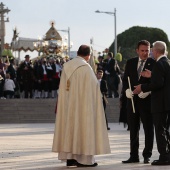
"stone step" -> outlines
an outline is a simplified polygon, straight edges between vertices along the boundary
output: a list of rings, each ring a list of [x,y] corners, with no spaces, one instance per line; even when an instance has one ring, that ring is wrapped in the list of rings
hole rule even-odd
[[[55,122],[55,115],[54,110],[55,112],[56,99],[7,99],[5,100],[0,100],[0,123],[51,123]],[[119,118],[119,99],[108,98],[108,103],[106,109],[106,113],[108,120],[108,122],[118,122]]]

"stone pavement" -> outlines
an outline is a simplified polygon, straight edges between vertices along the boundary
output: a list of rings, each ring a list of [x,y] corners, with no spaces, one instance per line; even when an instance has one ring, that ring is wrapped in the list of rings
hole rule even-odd
[[[0,170],[9,170],[13,169],[18,170],[61,170],[68,169],[65,165],[65,163],[58,160],[56,153],[51,152],[51,148],[53,139],[54,123],[38,123],[34,124],[0,124]],[[71,169],[81,170],[86,169],[111,170],[157,170],[161,168],[165,170],[169,170],[170,166],[152,166],[149,164],[143,164],[142,151],[144,144],[144,137],[142,127],[140,133],[140,158],[141,162],[132,164],[122,164],[121,161],[129,158],[129,132],[124,128],[122,124],[114,123],[110,123],[111,130],[109,131],[109,135],[111,150],[111,154],[105,155],[100,155],[95,157],[97,162],[98,162],[99,166],[91,168],[68,168]],[[158,158],[158,155],[155,142],[154,146],[153,155],[151,159],[152,161]]]

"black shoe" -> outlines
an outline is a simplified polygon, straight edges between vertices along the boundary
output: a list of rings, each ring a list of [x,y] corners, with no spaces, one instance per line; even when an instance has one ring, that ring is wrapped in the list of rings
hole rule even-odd
[[[153,165],[170,165],[170,159],[169,161],[165,161],[155,160],[150,164]]]
[[[144,158],[144,164],[146,164],[150,163],[150,158]]]
[[[95,163],[91,165],[89,165],[81,164],[77,162],[77,167],[95,167],[99,165],[96,163]]]
[[[129,158],[128,160],[124,161],[121,162],[124,163],[136,163],[140,162],[138,158],[133,159],[135,158]]]
[[[66,165],[67,166],[77,166],[77,161],[73,159],[68,159]]]
[[[107,126],[107,130],[110,130],[109,126],[108,128]]]

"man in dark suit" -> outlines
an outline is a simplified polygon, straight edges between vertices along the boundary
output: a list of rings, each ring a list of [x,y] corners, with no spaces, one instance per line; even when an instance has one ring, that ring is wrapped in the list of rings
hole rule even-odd
[[[44,98],[48,98],[49,94],[48,96],[49,88],[49,81],[53,80],[52,79],[53,73],[52,67],[51,66],[47,64],[47,62],[46,58],[42,58],[41,60],[41,64],[38,66],[37,71],[38,72],[37,76],[39,84],[39,95],[42,91],[42,97]]]
[[[151,97],[150,92],[145,93],[141,93],[138,95],[134,95],[133,97],[133,94],[130,89],[128,82],[128,78],[129,76],[132,91],[134,90],[134,86],[143,83],[148,83],[150,82],[150,78],[145,78],[140,76],[138,73],[144,69],[147,69],[152,70],[153,66],[155,62],[153,58],[149,58],[150,48],[150,44],[147,40],[143,40],[139,42],[138,42],[136,51],[138,55],[138,57],[132,58],[128,60],[126,64],[125,71],[123,79],[123,87],[125,91],[127,99],[127,112],[128,122],[130,133],[130,157],[127,161],[122,161],[122,163],[130,163],[139,162],[139,140],[140,120],[143,124],[143,125],[145,136],[145,147],[142,154],[144,158],[144,163],[148,163],[150,162],[150,158],[152,154],[154,136],[153,123],[150,106],[151,101]],[[134,103],[135,113],[133,113],[133,109],[131,100],[133,99]]]
[[[102,79],[103,77],[103,71],[101,70],[97,70],[97,78],[100,84],[100,88],[102,95],[103,102],[104,112],[106,108],[106,96],[107,90],[108,90],[106,81]],[[105,116],[106,122],[107,130],[111,130],[110,129],[108,125],[108,122],[106,114],[106,113],[105,111]]]
[[[106,62],[104,62],[103,56],[99,56],[98,59],[99,63],[97,63],[97,70],[102,70],[103,71],[103,75],[102,79],[105,80],[106,80],[105,67],[106,69]]]
[[[118,65],[116,60],[113,57],[113,53],[111,52],[109,52],[107,56],[108,61],[107,62],[105,69],[106,78],[108,87],[108,97],[111,98],[112,98],[112,90],[114,94],[114,98],[118,98],[119,97],[118,90],[119,78],[118,74],[120,74],[120,69]]]
[[[25,61],[22,63],[21,64],[18,70],[19,70],[20,73],[19,74],[20,76],[18,77],[20,84],[24,85],[23,86],[23,89],[25,94],[25,98],[32,98],[33,96],[32,92],[33,88],[34,80],[34,72],[30,62],[30,56],[28,55],[25,56]]]
[[[147,77],[151,77],[151,83],[147,84],[138,85],[134,91],[135,95],[142,92],[152,91],[151,96],[151,109],[153,116],[153,122],[154,122],[156,138],[158,151],[160,155],[158,160],[153,161],[151,165],[170,165],[170,134],[168,128],[168,118],[170,115],[170,61],[167,57],[166,54],[166,50],[167,48],[165,43],[161,41],[156,41],[153,45],[153,54],[156,61],[155,65],[152,71],[152,75],[151,76],[151,71],[147,70],[141,73],[142,76]]]

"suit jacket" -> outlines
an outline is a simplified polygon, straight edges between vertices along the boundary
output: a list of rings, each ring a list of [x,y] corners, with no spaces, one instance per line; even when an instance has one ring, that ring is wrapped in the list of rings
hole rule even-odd
[[[100,89],[102,94],[106,94],[108,89],[107,86],[106,81],[105,80],[101,80]]]
[[[38,66],[37,71],[38,74],[37,75],[38,80],[44,79],[43,78],[44,74],[44,70],[42,64]],[[52,79],[53,75],[53,70],[49,70],[47,67],[47,65],[45,65],[45,69],[47,74],[47,78]]]
[[[152,91],[151,96],[151,109],[152,113],[159,112],[170,111],[170,60],[166,57],[164,57],[159,60],[158,60],[154,66],[153,71],[152,69],[151,83],[142,85],[141,87],[144,92],[148,91]]]
[[[110,76],[114,76],[120,73],[120,69],[118,65],[116,60],[112,58],[111,58],[109,62],[108,62],[106,66],[106,70],[110,73]]]
[[[34,79],[34,72],[32,67],[30,63],[29,62],[26,64],[25,60],[20,66],[18,70],[19,74],[17,74],[21,77],[17,78],[20,80],[18,81],[25,82],[27,83],[27,82],[31,83]],[[25,69],[26,68],[28,69]]]
[[[139,57],[135,57],[128,60],[126,64],[125,71],[123,79],[123,90],[125,91],[129,88],[128,79],[128,75],[130,79],[131,87],[132,91],[134,90],[134,86],[141,84],[150,83],[150,80],[152,79],[143,77],[138,78],[138,74],[137,70]],[[134,104],[137,104],[137,102],[139,107],[140,105],[140,109],[145,110],[151,109],[147,106],[150,106],[151,99],[149,98],[151,97],[150,95],[147,97],[143,99],[139,98],[138,95],[134,95],[133,100],[134,98]],[[148,69],[148,70],[152,70],[153,66],[154,66],[155,60],[151,58],[148,58],[145,63],[143,70]],[[131,100],[129,99],[127,99],[127,107],[132,107]]]
[[[108,90],[106,81],[102,79],[100,83],[100,90],[102,94],[102,96],[104,108],[104,110],[106,106],[106,102],[104,96],[106,96],[106,94]]]
[[[16,76],[16,71],[13,66],[13,64],[10,64],[7,69],[6,73],[9,73],[10,75],[10,77],[13,81],[15,79],[17,75]]]

